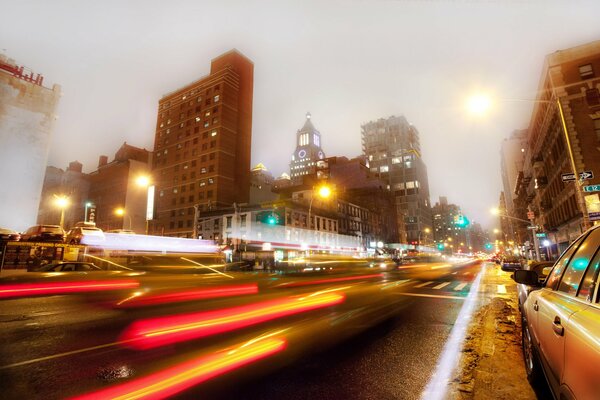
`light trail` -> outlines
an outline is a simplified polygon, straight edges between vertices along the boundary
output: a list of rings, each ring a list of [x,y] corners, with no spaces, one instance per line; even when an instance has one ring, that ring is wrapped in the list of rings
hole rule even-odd
[[[10,298],[34,296],[53,295],[72,293],[103,291],[127,289],[135,288],[139,287],[139,282],[135,280],[107,280],[105,281],[77,281],[55,282],[29,283],[6,285],[0,285],[0,298]]]
[[[446,398],[449,380],[457,365],[464,340],[466,331],[478,299],[478,290],[482,274],[487,267],[483,266],[474,281],[471,287],[468,295],[462,307],[451,331],[450,336],[445,345],[435,371],[423,392],[421,396],[422,400],[442,400]]]
[[[121,341],[126,345],[134,349],[143,350],[228,332],[283,317],[340,304],[345,300],[345,295],[341,293],[325,293],[314,296],[308,295],[301,297],[295,296],[224,309],[140,320],[133,323],[121,334]]]

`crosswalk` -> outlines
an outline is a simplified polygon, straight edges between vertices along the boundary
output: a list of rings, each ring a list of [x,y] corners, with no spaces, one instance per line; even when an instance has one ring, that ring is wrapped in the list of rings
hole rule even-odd
[[[404,279],[388,285],[401,286],[406,289],[408,288],[430,290],[437,290],[455,293],[462,292],[467,292],[470,290],[472,282],[456,281],[423,281],[411,279]],[[485,291],[491,289],[499,294],[505,294],[507,290],[505,285],[496,285],[496,288],[487,288],[486,285],[480,285],[479,292]]]

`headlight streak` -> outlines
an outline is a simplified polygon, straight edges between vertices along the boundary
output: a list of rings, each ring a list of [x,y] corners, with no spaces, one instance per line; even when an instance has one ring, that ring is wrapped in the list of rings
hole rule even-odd
[[[136,399],[162,399],[183,391],[191,387],[251,363],[283,351],[287,344],[285,338],[264,337],[263,339],[247,342],[232,349],[227,349],[182,363],[144,377],[102,390],[73,398],[78,400],[107,399],[131,400]]]
[[[184,260],[192,263],[201,267],[201,268],[205,268],[224,276],[234,279],[234,277],[230,275],[224,273],[213,268],[200,263],[194,261],[184,257],[179,257]]]
[[[469,322],[478,299],[478,293],[481,277],[486,267],[484,266],[478,274],[472,285],[467,298],[462,306],[451,332],[438,361],[436,369],[421,396],[422,400],[442,400],[446,398],[446,394],[450,377],[456,367],[459,360],[459,356]]]
[[[10,298],[34,296],[55,295],[74,293],[130,289],[139,287],[139,282],[135,280],[107,280],[105,281],[77,281],[55,282],[50,282],[4,285],[0,285],[0,298]]]
[[[380,273],[378,274],[374,274],[353,276],[337,278],[332,278],[316,280],[304,281],[300,281],[285,283],[281,284],[275,287],[280,287],[284,288],[291,287],[296,287],[314,285],[329,283],[342,282],[347,281],[368,279],[381,278],[385,275]]]
[[[248,284],[246,285],[235,285],[229,286],[209,287],[200,289],[172,291],[167,293],[149,294],[144,295],[138,292],[127,298],[117,303],[118,306],[131,307],[140,307],[144,306],[165,304],[197,300],[211,299],[225,297],[254,294],[258,293],[258,284]]]
[[[283,317],[340,304],[345,300],[345,293],[327,293],[312,297],[288,297],[225,309],[140,320],[133,323],[122,333],[120,341],[126,346],[139,350],[143,350],[232,331]]]

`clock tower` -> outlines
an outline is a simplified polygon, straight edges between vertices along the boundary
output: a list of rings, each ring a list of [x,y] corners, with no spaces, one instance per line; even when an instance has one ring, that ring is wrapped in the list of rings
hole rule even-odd
[[[304,125],[296,134],[296,148],[291,158],[290,167],[290,175],[293,182],[298,183],[302,182],[304,176],[316,174],[316,163],[320,160],[324,159],[325,155],[321,147],[321,136],[320,132],[316,130],[311,120],[311,114],[307,112]]]

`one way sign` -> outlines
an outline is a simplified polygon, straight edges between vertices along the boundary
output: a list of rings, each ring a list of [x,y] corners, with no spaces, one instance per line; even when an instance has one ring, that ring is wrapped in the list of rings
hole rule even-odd
[[[593,171],[584,171],[579,174],[580,180],[585,180],[592,179],[594,176]],[[575,181],[575,175],[572,173],[565,173],[567,174],[562,174],[561,177],[563,182]]]

